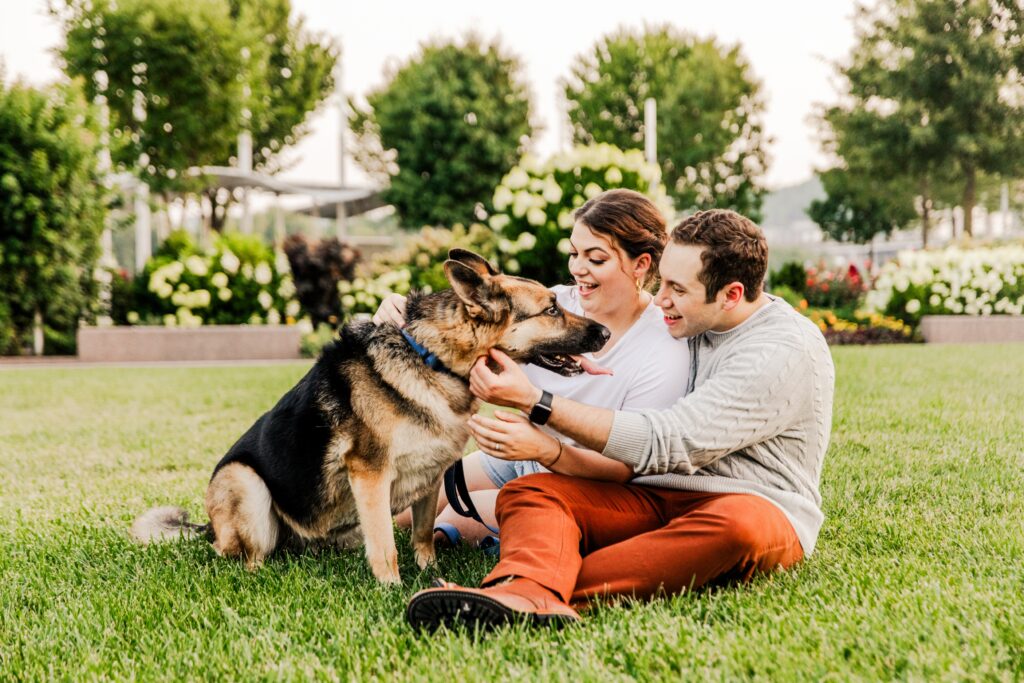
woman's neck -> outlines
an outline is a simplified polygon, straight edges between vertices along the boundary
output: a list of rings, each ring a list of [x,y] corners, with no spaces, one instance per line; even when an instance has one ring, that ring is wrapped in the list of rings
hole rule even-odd
[[[633,299],[631,305],[618,307],[609,314],[603,313],[587,314],[587,317],[607,327],[611,333],[610,338],[601,351],[594,353],[594,357],[598,358],[607,353],[644,313],[651,300],[651,296],[643,291],[637,298]]]

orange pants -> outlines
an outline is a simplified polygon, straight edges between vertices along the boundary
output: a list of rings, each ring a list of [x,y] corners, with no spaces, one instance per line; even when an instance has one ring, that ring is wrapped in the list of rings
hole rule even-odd
[[[794,529],[779,507],[755,495],[708,493],[596,481],[550,473],[539,473],[518,478],[501,489],[496,507],[501,539],[499,563],[483,581],[485,586],[511,576],[528,578],[551,590],[567,602],[584,606],[592,596],[630,596],[639,598],[750,579],[756,572],[794,565],[804,554]]]

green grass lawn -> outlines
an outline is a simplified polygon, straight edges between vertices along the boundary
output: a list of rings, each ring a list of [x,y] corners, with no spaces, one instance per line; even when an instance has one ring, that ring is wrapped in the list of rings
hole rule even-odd
[[[464,631],[421,636],[407,628],[402,614],[409,595],[428,584],[435,572],[418,573],[403,536],[401,589],[378,588],[358,551],[275,557],[253,575],[234,562],[218,558],[204,541],[140,548],[125,535],[133,516],[154,504],[181,504],[202,520],[202,496],[211,468],[232,442],[304,372],[305,366],[139,369],[25,369],[0,371],[0,680],[379,679],[483,680],[524,676],[535,680],[708,679],[1019,679],[1024,677],[1024,345],[1011,346],[838,348],[834,432],[822,482],[826,521],[815,555],[792,572],[759,579],[746,586],[591,613],[583,625],[556,632],[511,628],[479,639]],[[440,573],[455,581],[473,583],[485,574],[491,561],[470,550],[440,555]]]

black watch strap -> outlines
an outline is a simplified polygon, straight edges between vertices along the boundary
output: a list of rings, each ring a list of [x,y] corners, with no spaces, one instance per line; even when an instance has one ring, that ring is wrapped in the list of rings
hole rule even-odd
[[[542,390],[542,395],[538,402],[532,408],[529,415],[529,420],[533,423],[539,425],[544,425],[548,420],[552,411],[552,405],[553,395],[546,390]]]

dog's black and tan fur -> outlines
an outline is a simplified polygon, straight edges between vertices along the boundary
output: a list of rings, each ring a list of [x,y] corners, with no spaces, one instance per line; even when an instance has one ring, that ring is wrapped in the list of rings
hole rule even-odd
[[[393,583],[400,581],[391,515],[411,506],[413,515],[412,545],[420,568],[434,561],[433,524],[442,472],[460,457],[468,439],[467,421],[479,404],[469,391],[467,379],[474,362],[491,348],[501,349],[519,362],[534,362],[564,374],[577,374],[581,367],[566,356],[600,349],[609,336],[606,327],[561,310],[551,292],[535,281],[499,274],[486,260],[470,252],[453,249],[444,269],[453,289],[408,297],[406,331],[421,345],[435,354],[447,369],[430,369],[396,327],[363,323],[343,327],[339,340],[327,346],[310,372],[234,444],[215,469],[205,497],[209,526],[190,525],[181,509],[157,508],[137,519],[131,533],[143,542],[191,531],[211,533],[218,554],[241,558],[253,569],[286,540],[342,542],[360,529],[370,567],[380,582]]]

